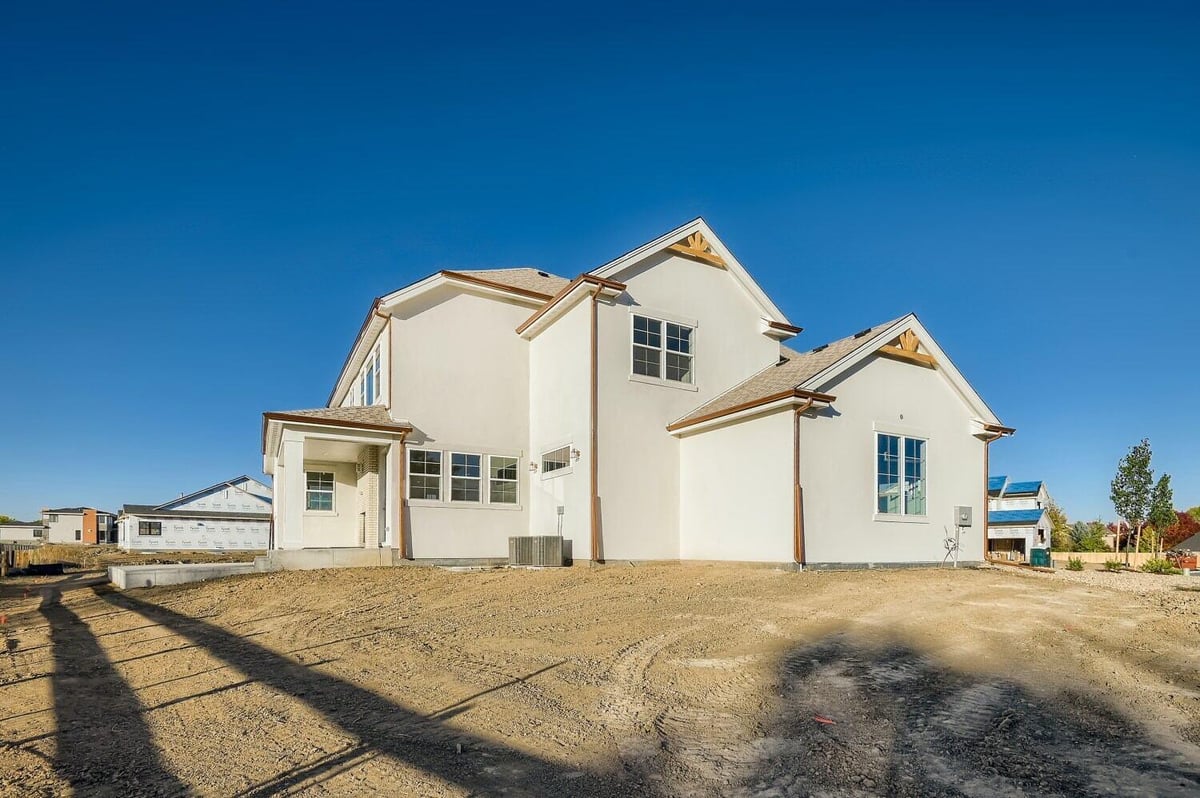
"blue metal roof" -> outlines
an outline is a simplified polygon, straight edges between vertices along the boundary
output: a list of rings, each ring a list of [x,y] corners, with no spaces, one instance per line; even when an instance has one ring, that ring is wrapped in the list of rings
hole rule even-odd
[[[1007,476],[990,476],[988,480],[988,492],[993,493],[1001,491],[1007,482]]]
[[[1041,489],[1042,481],[1030,481],[1010,483],[1005,490],[1004,495],[1012,495],[1035,494]]]
[[[988,513],[988,525],[1002,525],[1019,524],[1028,525],[1035,524],[1040,521],[1045,511],[1041,509],[1020,509],[1016,510],[993,510]]]

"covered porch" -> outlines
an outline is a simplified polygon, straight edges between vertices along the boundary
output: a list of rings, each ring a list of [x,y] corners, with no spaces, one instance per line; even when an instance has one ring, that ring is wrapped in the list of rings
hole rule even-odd
[[[351,407],[264,413],[263,430],[264,471],[274,477],[273,521],[270,545],[272,552],[305,552],[282,559],[297,560],[288,567],[302,567],[311,559],[313,568],[341,565],[389,565],[407,555],[408,547],[404,529],[402,493],[405,441],[412,428],[409,422],[393,419],[383,407]]]

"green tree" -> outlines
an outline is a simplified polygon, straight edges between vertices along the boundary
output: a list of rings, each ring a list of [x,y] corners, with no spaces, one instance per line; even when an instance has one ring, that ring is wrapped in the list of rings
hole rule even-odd
[[[1051,523],[1051,546],[1053,551],[1071,551],[1071,526],[1065,513],[1058,504],[1051,499],[1048,504],[1047,510]]]
[[[1149,513],[1153,480],[1151,466],[1152,452],[1148,439],[1143,439],[1140,443],[1133,447],[1119,462],[1117,472],[1111,483],[1110,498],[1118,515],[1125,520],[1135,532],[1135,551],[1140,546],[1141,534]],[[1126,564],[1128,564],[1128,546],[1126,546]]]
[[[1191,516],[1198,521],[1200,521],[1200,505],[1193,507],[1186,511]]]
[[[0,524],[6,524],[13,523],[17,521],[17,519],[6,515],[0,514]]]
[[[1071,551],[1080,552],[1099,552],[1108,550],[1106,539],[1107,527],[1099,520],[1090,522],[1077,522],[1070,527]]]
[[[1170,475],[1165,473],[1160,476],[1153,489],[1151,497],[1148,520],[1154,531],[1154,545],[1153,550],[1157,558],[1161,553],[1161,543],[1165,532],[1178,521],[1173,505],[1173,491],[1170,484],[1171,480]]]

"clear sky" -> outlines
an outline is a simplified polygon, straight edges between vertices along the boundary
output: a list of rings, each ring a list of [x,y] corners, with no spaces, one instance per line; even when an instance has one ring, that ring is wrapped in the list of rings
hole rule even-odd
[[[43,3],[8,4],[0,30],[0,512],[30,519],[44,506],[157,502],[242,473],[261,475],[260,412],[322,405],[372,298],[439,269],[534,265],[570,277],[701,214],[805,333],[793,342],[802,349],[914,310],[1016,436],[993,446],[994,470],[1021,479],[1043,478],[1073,519],[1111,515],[1107,487],[1119,456],[1144,435],[1153,441],[1156,467],[1173,473],[1179,506],[1200,504],[1199,354],[1200,20],[1197,3],[971,3],[660,3],[478,7],[448,3]]]

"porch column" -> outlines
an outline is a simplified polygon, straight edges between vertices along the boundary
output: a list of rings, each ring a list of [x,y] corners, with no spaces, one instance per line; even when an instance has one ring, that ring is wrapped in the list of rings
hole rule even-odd
[[[278,509],[276,535],[278,549],[298,549],[303,547],[303,519],[305,488],[304,461],[304,444],[302,436],[292,439],[286,434],[281,444],[281,455],[278,461],[278,468],[284,473],[276,475],[276,505]],[[282,496],[278,495],[281,486]]]
[[[401,504],[403,493],[403,440],[398,440],[391,443],[387,448],[385,459],[386,466],[384,470],[386,481],[384,485],[386,513],[383,522],[386,526],[388,547],[395,550],[401,547],[403,533]]]

